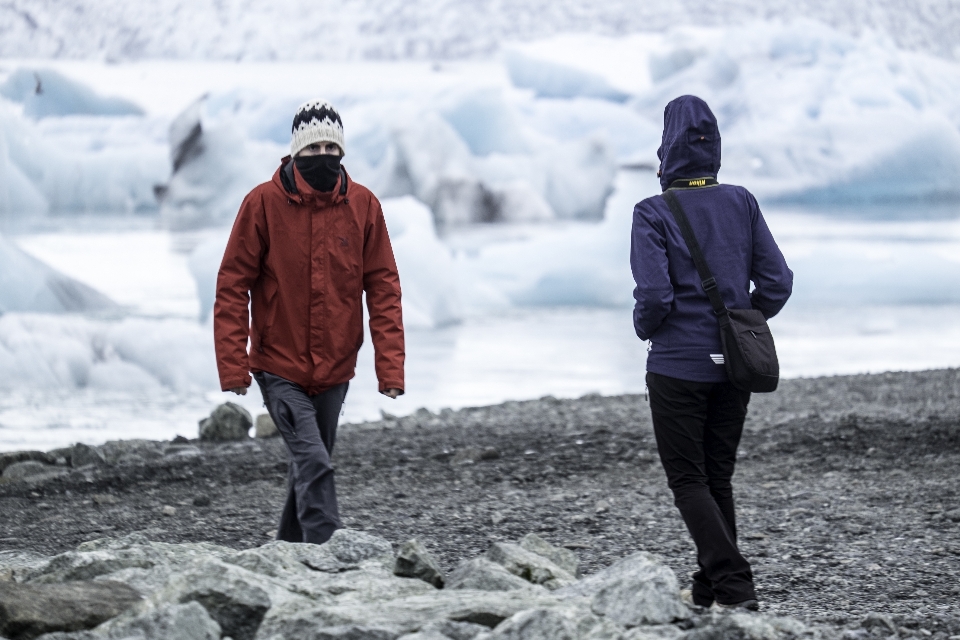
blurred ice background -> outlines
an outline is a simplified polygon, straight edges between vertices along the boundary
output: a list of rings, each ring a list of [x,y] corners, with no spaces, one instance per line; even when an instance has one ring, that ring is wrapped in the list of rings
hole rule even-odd
[[[937,2],[765,3],[764,13],[733,1],[719,3],[707,17],[682,3],[486,2],[353,0],[345,3],[158,3],[150,7],[111,2],[33,0],[0,5],[0,414],[0,450],[52,446],[70,442],[195,434],[196,421],[228,397],[218,391],[209,317],[217,268],[238,202],[252,186],[269,178],[287,149],[292,111],[303,100],[322,96],[338,106],[345,122],[348,171],[381,197],[401,273],[408,340],[408,394],[394,402],[376,394],[370,344],[365,344],[345,408],[344,420],[533,397],[642,392],[645,346],[632,332],[629,232],[633,203],[660,191],[655,172],[663,105],[675,96],[692,92],[711,103],[724,135],[722,181],[743,184],[755,193],[796,277],[795,296],[773,324],[785,376],[799,376],[960,365],[960,146],[960,7]],[[239,401],[259,414],[260,397],[254,392]]]

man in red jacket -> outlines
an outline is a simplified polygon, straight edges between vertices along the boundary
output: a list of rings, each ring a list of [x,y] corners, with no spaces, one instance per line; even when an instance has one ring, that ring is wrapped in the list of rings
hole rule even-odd
[[[257,186],[245,197],[234,224],[218,275],[214,319],[215,346],[222,390],[244,395],[251,382],[251,371],[261,389],[266,407],[285,441],[290,455],[288,494],[278,530],[278,540],[318,543],[327,541],[340,524],[331,459],[339,415],[363,339],[361,298],[365,292],[380,392],[392,399],[403,393],[404,339],[399,278],[380,203],[368,189],[352,181],[340,163],[344,148],[343,128],[339,114],[329,103],[320,101],[304,103],[293,117],[291,156],[284,158],[271,181]]]

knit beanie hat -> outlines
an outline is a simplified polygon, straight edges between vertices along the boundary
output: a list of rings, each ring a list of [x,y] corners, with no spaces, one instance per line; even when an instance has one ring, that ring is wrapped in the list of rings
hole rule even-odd
[[[332,105],[327,102],[320,100],[303,103],[298,109],[293,120],[291,146],[291,155],[294,156],[309,145],[322,142],[333,142],[340,146],[341,151],[345,151],[342,121],[338,113]]]

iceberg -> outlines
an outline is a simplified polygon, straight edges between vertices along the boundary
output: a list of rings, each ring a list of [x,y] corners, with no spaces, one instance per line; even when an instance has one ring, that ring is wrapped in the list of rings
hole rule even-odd
[[[229,121],[211,125],[207,120],[206,106],[207,96],[202,96],[183,111],[170,125],[169,134],[171,177],[167,183],[157,187],[156,191],[161,203],[160,216],[166,227],[174,231],[180,231],[231,224],[245,195],[255,186],[270,179],[283,152],[275,143],[248,140]]]
[[[505,55],[505,64],[511,80],[515,86],[533,90],[538,97],[549,98],[597,98],[621,103],[630,99],[630,94],[614,87],[601,75],[528,55],[518,50],[508,50]]]
[[[148,394],[164,389],[187,392],[205,392],[218,387],[210,328],[185,320],[154,320],[131,318],[115,321],[103,321],[80,316],[11,313],[0,316],[0,389],[67,390],[88,389]]]
[[[82,313],[118,311],[118,307],[108,298],[94,289],[59,272],[21,250],[17,245],[0,235],[0,313],[17,312]]]
[[[50,117],[38,122],[25,117],[10,103],[0,100],[0,215],[10,220],[62,213],[131,214],[154,213],[157,209],[153,187],[165,174],[164,148],[152,138],[154,121],[138,117],[106,118],[87,116]]]
[[[24,114],[36,119],[54,116],[80,115],[103,116],[112,116],[143,115],[144,111],[138,105],[121,98],[100,96],[85,85],[69,78],[52,69],[37,69],[21,68],[12,72],[0,86],[0,95],[14,102],[22,103]]]

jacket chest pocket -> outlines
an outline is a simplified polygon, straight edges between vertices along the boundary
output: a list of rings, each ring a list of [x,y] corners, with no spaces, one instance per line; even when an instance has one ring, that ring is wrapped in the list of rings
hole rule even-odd
[[[331,273],[345,277],[359,277],[362,273],[363,237],[355,228],[345,226],[332,229],[327,239],[327,248],[330,261]]]

